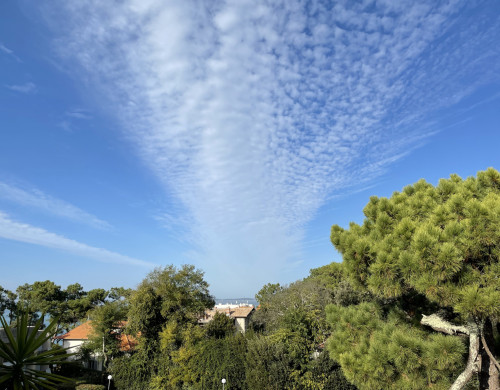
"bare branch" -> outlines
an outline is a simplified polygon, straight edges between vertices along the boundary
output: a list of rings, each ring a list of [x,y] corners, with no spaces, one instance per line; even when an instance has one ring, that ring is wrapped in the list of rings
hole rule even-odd
[[[473,374],[480,371],[482,362],[479,352],[480,341],[479,332],[477,326],[472,323],[467,326],[458,326],[451,323],[436,314],[433,314],[428,316],[423,315],[421,322],[421,324],[428,326],[437,331],[450,335],[464,334],[469,336],[469,354],[467,364],[464,370],[456,379],[450,388],[450,390],[463,390],[471,378]]]
[[[479,372],[481,368],[481,357],[479,353],[479,346],[480,344],[477,329],[470,329],[469,342],[469,354],[467,364],[464,370],[457,378],[450,388],[450,390],[461,390],[465,388],[465,387],[472,377],[473,374]]]
[[[460,326],[454,325],[449,322],[445,320],[437,314],[433,314],[428,316],[424,315],[422,317],[421,324],[428,326],[437,331],[447,334],[451,335],[455,335],[458,333],[470,335],[470,329],[465,326]]]
[[[496,367],[499,372],[500,372],[500,365],[491,352],[489,348],[483,335],[481,335],[481,340],[484,348],[491,361]]]

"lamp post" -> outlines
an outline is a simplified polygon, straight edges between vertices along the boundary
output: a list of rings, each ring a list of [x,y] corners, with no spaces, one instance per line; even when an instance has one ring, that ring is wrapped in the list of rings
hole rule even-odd
[[[222,380],[223,390],[224,390],[225,386],[226,380],[224,377]]]
[[[110,390],[110,383],[112,379],[112,375],[108,375],[107,380],[108,378],[108,390]]]

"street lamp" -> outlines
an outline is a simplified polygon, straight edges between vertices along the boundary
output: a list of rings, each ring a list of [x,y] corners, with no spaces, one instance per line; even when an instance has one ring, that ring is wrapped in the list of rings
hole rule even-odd
[[[226,380],[224,377],[222,380],[223,388],[223,390],[224,390],[225,386]]]
[[[110,383],[112,379],[112,375],[108,375],[107,380],[108,378],[108,390],[110,390]]]

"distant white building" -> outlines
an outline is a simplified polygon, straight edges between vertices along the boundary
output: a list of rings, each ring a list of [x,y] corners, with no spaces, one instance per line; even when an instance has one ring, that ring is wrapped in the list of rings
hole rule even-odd
[[[239,303],[235,302],[237,303],[228,303],[222,304],[224,303],[219,303],[215,305],[215,309],[225,309],[229,308],[232,309],[240,307],[255,307],[251,304],[245,303]]]

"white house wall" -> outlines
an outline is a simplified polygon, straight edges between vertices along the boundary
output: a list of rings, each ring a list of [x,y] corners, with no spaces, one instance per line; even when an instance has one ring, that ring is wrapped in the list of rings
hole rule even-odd
[[[247,325],[246,320],[246,318],[236,318],[235,324],[238,331],[242,333],[245,333]]]

